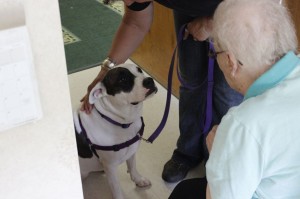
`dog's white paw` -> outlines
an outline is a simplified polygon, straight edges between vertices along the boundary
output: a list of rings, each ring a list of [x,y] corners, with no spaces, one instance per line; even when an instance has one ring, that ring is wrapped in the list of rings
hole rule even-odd
[[[144,177],[139,178],[141,179],[135,181],[137,187],[143,188],[146,187],[151,186],[151,181]]]

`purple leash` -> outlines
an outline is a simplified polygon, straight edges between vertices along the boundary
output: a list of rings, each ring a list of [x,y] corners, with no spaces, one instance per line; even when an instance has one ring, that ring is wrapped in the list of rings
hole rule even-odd
[[[170,107],[171,97],[172,81],[173,71],[176,53],[177,53],[177,49],[179,45],[183,39],[184,31],[186,27],[186,24],[181,27],[181,28],[177,37],[177,44],[174,50],[172,57],[168,74],[168,80],[167,93],[166,104],[163,117],[162,120],[157,128],[153,133],[146,141],[152,143],[159,135],[163,129],[167,121],[168,116]],[[205,123],[203,131],[204,134],[207,135],[211,124],[212,118],[212,100],[213,80],[214,58],[210,57],[209,56],[208,73],[208,80],[207,95],[206,112],[206,116]],[[177,73],[180,84],[189,89],[194,89],[200,87],[198,86],[192,86],[185,83],[181,77],[177,66]],[[211,42],[210,42],[209,46],[210,50],[213,50],[213,46]]]
[[[168,82],[167,93],[166,104],[163,117],[161,122],[157,128],[153,133],[146,141],[152,143],[156,139],[163,129],[166,123],[168,116],[170,107],[171,97],[171,93],[172,79],[174,64],[175,60],[175,56],[177,51],[178,42],[176,47],[174,51],[172,57],[168,74]]]
[[[206,111],[206,115],[204,129],[203,128],[203,133],[206,137],[209,132],[212,120],[212,97],[213,93],[214,77],[213,75],[214,71],[214,62],[215,62],[214,58],[209,56],[208,65],[208,78],[207,83],[208,83],[207,88],[207,92]],[[209,44],[209,50],[214,51],[213,45],[210,41]]]

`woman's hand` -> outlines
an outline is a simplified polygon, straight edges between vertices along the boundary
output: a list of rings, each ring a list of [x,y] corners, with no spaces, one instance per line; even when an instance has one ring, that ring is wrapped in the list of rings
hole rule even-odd
[[[93,108],[93,105],[89,103],[89,97],[91,90],[95,87],[97,83],[102,81],[104,78],[106,74],[110,69],[110,68],[115,66],[114,62],[109,61],[114,65],[110,66],[105,65],[105,62],[102,63],[101,69],[98,75],[97,76],[89,86],[88,85],[87,94],[79,101],[82,102],[80,110],[83,111],[84,111],[88,114],[90,114]]]
[[[99,80],[99,74],[96,78],[88,87],[86,95],[79,101],[82,102],[80,110],[86,112],[88,114],[90,114],[93,108],[93,105],[89,103],[89,96],[92,89],[93,88],[94,88]]]
[[[91,91],[96,85],[100,80],[101,82],[104,76],[101,75],[104,75],[100,72],[104,69],[102,66],[101,70],[98,75],[88,87],[87,92],[87,94],[79,101],[82,102],[80,110],[86,112],[88,114],[90,114],[92,110],[93,106],[93,105],[89,103],[89,96]]]
[[[212,31],[212,19],[208,17],[199,17],[197,18],[196,18],[192,21],[188,23],[186,28],[185,31],[184,39],[187,39],[188,35],[192,35],[195,41],[203,41],[209,38],[210,35]]]
[[[93,107],[94,106],[90,104],[89,101],[89,92],[79,101],[82,102],[80,110],[86,112],[88,114],[90,114]]]
[[[216,131],[218,127],[218,125],[215,125],[208,134],[206,138],[206,142],[207,148],[210,154],[212,148],[214,139],[216,132]]]

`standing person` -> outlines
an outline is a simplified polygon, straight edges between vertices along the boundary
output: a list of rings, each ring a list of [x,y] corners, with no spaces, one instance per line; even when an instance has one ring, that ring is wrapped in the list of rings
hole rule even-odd
[[[230,109],[223,118],[219,126],[215,126],[207,136],[207,143],[210,154],[206,167],[208,186],[206,197],[205,190],[206,183],[205,179],[191,179],[180,182],[171,194],[170,199],[197,199],[205,198],[222,199],[267,198],[290,199],[300,198],[300,155],[300,125],[299,121],[300,115],[300,59],[297,55],[297,41],[294,27],[287,9],[273,0],[226,0],[218,6],[214,16],[213,36],[217,59],[220,67],[227,81],[232,88],[244,95],[244,101],[238,106]]]
[[[206,102],[206,84],[203,84],[207,78],[208,52],[208,42],[204,41],[208,38],[211,30],[211,18],[216,8],[222,0],[157,0],[155,1],[169,8],[173,9],[176,32],[178,34],[180,28],[183,24],[187,24],[186,31],[186,38],[179,47],[179,63],[181,76],[186,83],[193,86],[197,86],[197,88],[191,90],[182,86],[180,87],[179,110],[179,120],[180,135],[177,142],[177,148],[175,149],[171,158],[165,165],[162,174],[162,178],[167,182],[177,182],[183,179],[187,174],[190,169],[196,166],[204,160],[205,152],[203,145],[205,139],[202,133],[203,128]],[[150,28],[153,20],[153,1],[145,0],[123,0],[125,5],[125,13],[121,23],[113,41],[112,46],[108,54],[108,58],[103,62],[104,66],[110,67],[125,62],[140,44]],[[213,92],[213,124],[218,124],[220,120],[230,107],[239,104],[242,100],[241,95],[231,89],[227,84],[223,76],[218,67],[215,67],[214,78],[215,82]],[[85,99],[81,109],[89,112],[91,107]],[[99,79],[99,75],[90,86],[88,90],[92,88]],[[107,0],[106,3],[110,3],[114,1]]]

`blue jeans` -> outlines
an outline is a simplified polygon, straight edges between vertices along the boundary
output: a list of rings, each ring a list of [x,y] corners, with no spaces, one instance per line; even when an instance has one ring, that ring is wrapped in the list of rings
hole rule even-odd
[[[205,137],[203,134],[202,130],[204,126],[207,90],[208,56],[208,42],[204,41],[205,42],[194,41],[191,35],[186,40],[182,41],[178,49],[180,74],[184,81],[189,85],[200,85],[195,89],[190,89],[180,86],[179,111],[179,124],[180,134],[177,143],[177,147],[174,151],[172,158],[191,167],[194,167],[200,163],[207,155],[204,145],[205,143]],[[243,96],[230,88],[218,66],[215,60],[214,73],[213,102],[213,115],[211,127],[214,125],[219,123],[230,107],[237,105],[243,100]],[[182,25],[192,21],[194,17],[188,16],[174,11],[174,17],[176,32],[177,33]]]

